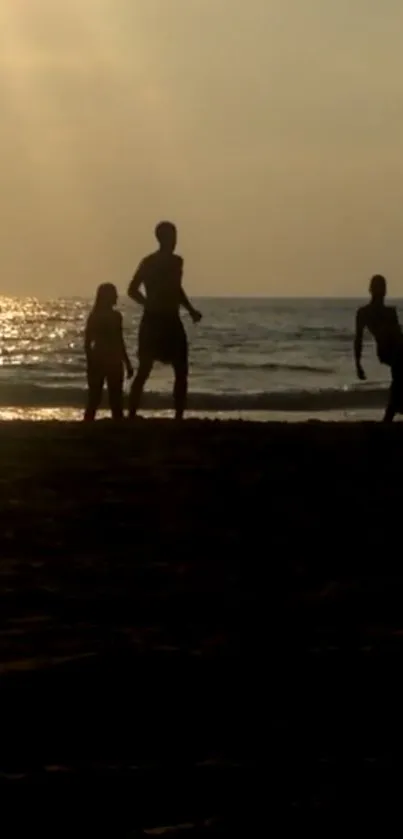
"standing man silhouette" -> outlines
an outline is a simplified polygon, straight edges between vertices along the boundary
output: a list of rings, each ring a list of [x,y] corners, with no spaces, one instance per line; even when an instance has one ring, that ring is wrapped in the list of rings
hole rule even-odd
[[[182,420],[186,406],[188,383],[188,345],[186,333],[180,317],[180,306],[187,310],[194,323],[200,322],[202,316],[191,304],[182,288],[183,258],[176,254],[177,233],[175,225],[167,220],[156,225],[155,233],[159,246],[158,250],[143,259],[137,269],[129,286],[128,296],[144,308],[140,324],[138,338],[138,353],[139,367],[131,389],[129,400],[129,419],[135,419],[144,387],[151,373],[155,360],[171,366],[174,371],[174,391],[175,419]],[[142,286],[145,293],[139,290]]]
[[[354,351],[357,374],[360,380],[365,380],[366,376],[361,363],[363,335],[366,328],[375,340],[378,358],[381,363],[390,366],[392,379],[389,394],[389,398],[383,421],[392,422],[396,413],[403,412],[403,334],[399,322],[396,308],[385,305],[387,286],[385,278],[381,275],[374,275],[371,280],[369,289],[371,297],[370,302],[357,310],[354,347]]]

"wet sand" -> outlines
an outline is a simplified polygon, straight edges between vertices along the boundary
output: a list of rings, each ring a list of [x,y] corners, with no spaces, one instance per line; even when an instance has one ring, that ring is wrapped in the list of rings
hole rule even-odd
[[[49,801],[58,802],[58,836],[73,825],[77,835],[141,836],[146,828],[186,825],[177,835],[210,836],[252,831],[261,821],[261,808],[285,819],[320,808],[327,816],[356,809],[366,813],[399,800],[397,768],[402,744],[400,669],[403,634],[403,593],[401,503],[403,438],[401,425],[312,423],[292,424],[190,421],[179,427],[174,422],[145,420],[132,428],[100,422],[91,428],[75,423],[4,423],[0,428],[1,705],[4,728],[0,758],[0,781],[9,799],[27,800],[35,788],[35,810],[29,812],[30,824],[43,830],[49,817]]]

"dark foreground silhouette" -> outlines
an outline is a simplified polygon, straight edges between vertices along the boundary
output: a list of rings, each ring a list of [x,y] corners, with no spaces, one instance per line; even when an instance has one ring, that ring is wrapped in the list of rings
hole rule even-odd
[[[369,331],[375,340],[378,358],[381,363],[390,367],[392,379],[389,394],[388,404],[384,416],[384,422],[392,422],[397,412],[403,412],[403,336],[397,313],[396,308],[385,305],[387,287],[385,277],[376,274],[372,279],[370,285],[371,300],[368,304],[358,309],[356,317],[355,346],[355,357],[357,373],[360,380],[365,380],[366,376],[361,361],[364,329]]]
[[[401,806],[401,758],[403,743],[401,664],[403,645],[401,533],[401,428],[399,424],[263,424],[189,421],[183,424],[152,420],[138,425],[83,424],[5,423],[0,427],[0,573],[0,696],[3,725],[0,758],[3,825],[15,826],[15,836],[43,835],[43,824],[51,825],[51,835],[129,837],[163,826],[194,825],[169,836],[260,836],[262,824],[321,814],[331,828],[336,816],[399,814]],[[16,830],[25,817],[29,830]]]
[[[144,388],[156,360],[173,367],[174,374],[174,402],[176,419],[182,419],[186,406],[188,382],[188,346],[186,333],[180,317],[180,306],[186,309],[195,323],[201,319],[201,314],[193,308],[182,286],[183,258],[175,253],[177,235],[175,226],[169,222],[161,222],[156,229],[156,235],[159,245],[158,251],[144,258],[140,264],[129,286],[128,295],[136,302],[144,307],[144,311],[139,328],[138,345],[138,353],[139,367],[131,391],[129,401],[129,416],[132,420],[136,415]],[[139,288],[144,287],[145,295]]]

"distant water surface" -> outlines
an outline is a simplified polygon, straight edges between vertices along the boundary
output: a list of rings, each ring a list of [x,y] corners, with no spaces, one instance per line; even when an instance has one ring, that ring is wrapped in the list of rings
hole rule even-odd
[[[347,412],[370,411],[383,403],[385,396],[383,392],[389,381],[388,370],[379,364],[369,339],[363,354],[369,381],[363,384],[356,381],[352,351],[355,311],[360,300],[231,299],[197,300],[204,316],[202,322],[195,327],[184,313],[190,347],[190,407],[195,411],[225,415],[274,413],[282,416],[288,413]],[[0,404],[3,416],[75,416],[83,403],[85,385],[85,360],[83,350],[83,329],[91,303],[83,298],[46,301],[0,298]],[[172,375],[168,367],[155,366],[144,403],[146,409],[165,413],[170,406]],[[129,352],[135,362],[139,309],[124,298],[121,303]],[[403,316],[403,301],[396,302]]]

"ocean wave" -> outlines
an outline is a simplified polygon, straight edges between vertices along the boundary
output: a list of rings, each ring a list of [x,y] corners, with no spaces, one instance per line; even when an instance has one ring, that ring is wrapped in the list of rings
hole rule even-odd
[[[74,373],[82,374],[86,370],[85,358],[81,356],[79,352],[73,352],[70,347],[64,350],[59,348],[56,360],[44,358],[38,361],[25,360],[17,362],[10,353],[10,361],[7,357],[7,352],[3,352],[3,361],[0,372],[4,372],[17,369],[25,373],[41,373],[45,375],[53,374],[60,381],[61,358],[64,366],[65,374],[70,375]],[[337,372],[336,368],[317,365],[267,362],[256,363],[240,362],[227,362],[224,357],[220,362],[212,362],[198,365],[199,370],[216,371],[237,371],[245,373],[256,371],[276,372],[285,373],[289,372],[326,375],[333,375]]]
[[[338,410],[353,410],[377,408],[385,404],[385,388],[346,389],[328,389],[317,391],[247,392],[229,393],[207,392],[189,392],[189,410],[215,412],[250,412],[254,411],[265,412],[312,412]],[[50,407],[80,408],[84,405],[86,396],[85,388],[69,387],[46,387],[20,384],[0,386],[0,406],[9,408],[14,407],[23,408]],[[165,410],[172,407],[172,395],[168,392],[151,392],[145,392],[142,402],[142,408],[149,410]]]
[[[246,363],[232,362],[225,362],[220,365],[213,365],[213,369],[216,366],[224,370],[252,371],[254,370],[276,372],[290,372],[314,374],[329,375],[333,375],[337,370],[325,366],[305,364],[294,364],[267,362],[250,364]]]

